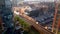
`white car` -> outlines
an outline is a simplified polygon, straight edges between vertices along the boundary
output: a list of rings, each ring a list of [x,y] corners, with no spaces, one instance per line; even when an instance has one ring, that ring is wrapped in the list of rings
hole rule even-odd
[[[14,14],[19,15],[19,11],[14,11]]]
[[[35,23],[38,24],[38,22]]]

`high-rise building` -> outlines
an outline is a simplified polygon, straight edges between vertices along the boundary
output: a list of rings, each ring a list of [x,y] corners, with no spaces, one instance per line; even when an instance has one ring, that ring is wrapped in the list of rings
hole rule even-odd
[[[1,2],[5,4],[1,6],[2,8],[1,7],[2,10],[0,11],[1,13],[0,12],[2,19],[3,23],[7,26],[5,27],[9,27],[8,28],[12,26],[12,18],[13,14],[11,9],[12,5],[11,6],[10,0],[4,0],[4,2]],[[9,3],[6,3],[7,2]]]

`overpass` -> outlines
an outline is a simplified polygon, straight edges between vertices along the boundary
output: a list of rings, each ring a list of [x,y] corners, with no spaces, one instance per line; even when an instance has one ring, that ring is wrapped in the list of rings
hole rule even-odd
[[[25,18],[25,22],[26,21],[30,24],[41,34],[54,34],[54,33],[46,29],[42,26],[41,27],[40,23],[36,24],[36,20],[35,20],[32,18],[26,15],[23,14],[19,16],[22,17],[24,20]]]
[[[25,21],[32,25],[40,34],[54,34],[54,33],[46,29],[43,26],[40,25],[40,23],[36,24],[36,20],[35,20],[32,18],[24,14],[24,12],[21,11],[25,11],[25,9],[20,11],[20,9],[19,8],[17,9],[16,10],[14,9],[13,11],[15,11],[18,10],[20,17],[21,17],[26,20]],[[18,9],[19,9],[19,10]],[[21,12],[22,12],[22,13]]]

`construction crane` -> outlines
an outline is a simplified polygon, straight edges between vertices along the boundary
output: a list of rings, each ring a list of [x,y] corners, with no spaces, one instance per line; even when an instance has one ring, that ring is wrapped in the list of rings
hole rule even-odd
[[[13,27],[13,23],[12,19],[13,15],[11,8],[11,6],[9,4],[8,6],[6,2],[11,1],[9,0],[0,0],[0,34],[4,34],[4,32],[6,32],[8,28],[12,28]]]
[[[60,34],[58,32],[59,28],[59,24],[60,18],[60,10],[58,6],[59,6],[59,3],[56,2],[57,0],[55,2],[56,6],[55,4],[55,11],[54,18],[52,26],[52,32],[56,33],[54,34]],[[58,11],[58,9],[59,9],[59,10]]]

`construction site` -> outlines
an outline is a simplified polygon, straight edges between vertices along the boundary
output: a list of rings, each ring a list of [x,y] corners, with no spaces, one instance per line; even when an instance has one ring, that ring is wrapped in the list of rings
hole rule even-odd
[[[0,0],[0,34],[60,34],[60,0]]]

